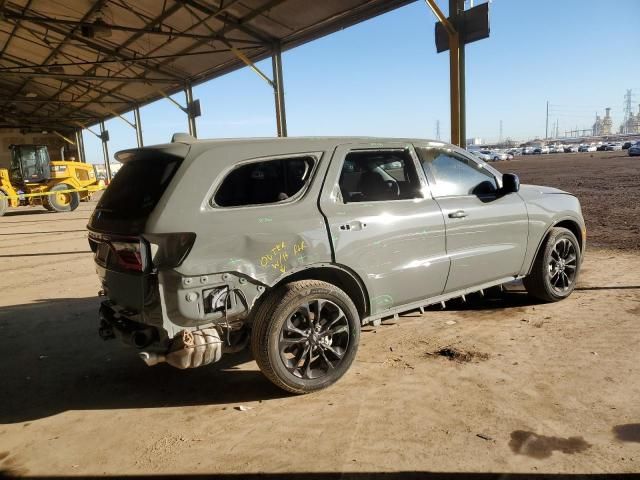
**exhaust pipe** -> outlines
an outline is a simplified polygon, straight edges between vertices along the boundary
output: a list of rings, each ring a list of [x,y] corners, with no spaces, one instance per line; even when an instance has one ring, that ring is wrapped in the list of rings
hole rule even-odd
[[[131,333],[130,340],[133,345],[138,348],[144,348],[151,344],[153,340],[153,332],[147,328],[143,330],[138,330]]]
[[[139,357],[144,361],[146,365],[150,367],[156,365],[160,363],[166,362],[166,356],[152,352],[139,352]]]

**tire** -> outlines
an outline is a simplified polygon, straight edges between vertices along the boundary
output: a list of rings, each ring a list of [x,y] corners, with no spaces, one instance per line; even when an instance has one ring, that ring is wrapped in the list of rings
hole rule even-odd
[[[43,203],[46,209],[57,212],[66,212],[76,210],[80,203],[80,197],[78,192],[71,192],[67,193],[46,195]],[[50,192],[69,190],[74,188],[66,184],[59,184],[51,188]]]
[[[356,355],[360,334],[360,320],[356,307],[348,295],[334,285],[316,280],[303,280],[289,283],[269,293],[256,312],[252,328],[251,345],[255,360],[263,374],[278,387],[294,394],[305,394],[328,387],[341,378],[349,368]]]
[[[581,258],[580,245],[574,234],[566,228],[554,227],[550,232],[547,239],[541,248],[534,262],[531,272],[523,281],[525,288],[530,295],[539,300],[546,302],[554,302],[559,301],[569,296],[575,288],[581,265]]]
[[[4,215],[6,212],[9,206],[9,201],[6,194],[2,191],[0,191],[0,217]]]

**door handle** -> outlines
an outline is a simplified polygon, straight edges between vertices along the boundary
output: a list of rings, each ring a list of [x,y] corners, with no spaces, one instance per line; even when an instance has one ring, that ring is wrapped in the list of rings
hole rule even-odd
[[[448,214],[449,218],[463,218],[467,216],[466,212],[463,210],[458,210],[454,212],[452,212]]]
[[[366,228],[367,224],[359,221],[353,221],[346,224],[339,225],[339,229],[343,231],[357,231]]]

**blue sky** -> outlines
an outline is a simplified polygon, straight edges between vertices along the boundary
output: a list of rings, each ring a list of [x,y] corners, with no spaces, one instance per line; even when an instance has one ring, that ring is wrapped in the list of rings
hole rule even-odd
[[[596,110],[603,115],[605,107],[611,107],[615,129],[622,119],[625,89],[634,89],[634,113],[640,102],[639,22],[640,18],[640,0],[494,0],[490,6],[491,37],[467,46],[467,136],[497,141],[501,119],[504,137],[526,139],[544,135],[546,100],[551,102],[550,125],[558,121],[560,131],[591,126]],[[423,0],[289,51],[283,54],[284,84],[289,135],[361,135],[435,138],[438,119],[442,139],[449,140],[448,53],[435,53],[433,31],[435,18]],[[200,99],[203,115],[197,119],[199,138],[275,136],[274,102],[271,88],[250,69],[245,68],[195,87],[194,97]],[[168,100],[164,99],[141,109],[145,144],[166,143],[174,132],[187,131],[186,116]],[[134,130],[119,119],[107,121],[110,153],[136,146]],[[100,141],[85,130],[85,148],[89,162],[102,162]],[[271,76],[270,60],[257,65]],[[446,12],[448,1],[438,0]],[[177,95],[176,99],[184,104],[184,95]]]

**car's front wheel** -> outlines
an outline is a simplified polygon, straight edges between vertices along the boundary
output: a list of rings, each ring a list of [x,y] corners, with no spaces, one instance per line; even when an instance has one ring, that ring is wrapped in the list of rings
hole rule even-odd
[[[570,230],[560,227],[553,227],[550,232],[546,241],[541,247],[530,274],[523,281],[525,287],[530,295],[545,302],[553,302],[561,300],[569,296],[575,288],[581,264],[581,256],[580,245],[576,237]]]
[[[254,357],[264,375],[280,388],[296,394],[308,393],[330,386],[344,375],[354,360],[358,347],[360,331],[360,319],[356,308],[349,296],[337,287],[325,282],[314,280],[303,280],[289,283],[271,292],[258,308],[253,321],[251,343]]]

